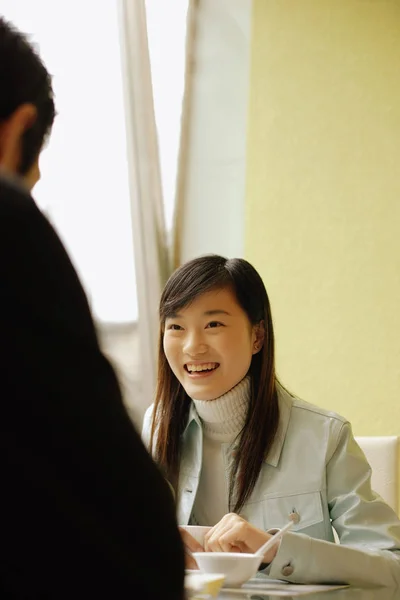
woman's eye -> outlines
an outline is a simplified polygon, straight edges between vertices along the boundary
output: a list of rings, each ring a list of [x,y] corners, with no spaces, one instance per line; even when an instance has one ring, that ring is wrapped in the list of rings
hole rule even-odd
[[[222,327],[223,325],[222,323],[215,321],[211,322],[206,326],[209,328],[213,328]]]
[[[182,327],[176,324],[172,324],[168,325],[167,329],[170,330],[177,331],[182,330]]]

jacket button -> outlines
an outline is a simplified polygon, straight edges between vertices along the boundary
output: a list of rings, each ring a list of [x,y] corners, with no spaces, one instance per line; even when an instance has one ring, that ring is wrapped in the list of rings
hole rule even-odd
[[[293,566],[289,565],[284,566],[281,571],[282,575],[286,577],[287,577],[293,574],[294,570]]]
[[[298,512],[294,511],[292,511],[289,515],[289,520],[293,522],[295,525],[299,523],[300,521],[300,516]]]

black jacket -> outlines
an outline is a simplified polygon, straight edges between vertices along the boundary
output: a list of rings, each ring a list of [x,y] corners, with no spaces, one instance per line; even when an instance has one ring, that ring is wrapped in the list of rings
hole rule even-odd
[[[58,599],[183,598],[184,559],[170,491],[145,449],[124,408],[115,374],[100,350],[86,297],[73,267],[56,233],[30,197],[7,181],[0,179],[0,401],[0,598]]]

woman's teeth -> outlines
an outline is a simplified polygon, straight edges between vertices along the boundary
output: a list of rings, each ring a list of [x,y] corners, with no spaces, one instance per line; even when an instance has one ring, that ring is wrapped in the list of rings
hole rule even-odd
[[[214,370],[218,365],[218,363],[205,363],[200,365],[194,365],[188,364],[187,363],[186,368],[189,373],[196,372],[207,371]]]

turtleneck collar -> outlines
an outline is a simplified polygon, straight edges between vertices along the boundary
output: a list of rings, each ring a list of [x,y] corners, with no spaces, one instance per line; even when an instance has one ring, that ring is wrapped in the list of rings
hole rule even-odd
[[[208,401],[192,399],[198,414],[203,424],[203,431],[205,436],[222,442],[232,442],[241,430],[245,422],[250,396],[250,377],[246,376],[243,380],[239,382],[236,386],[223,395],[216,399]]]

